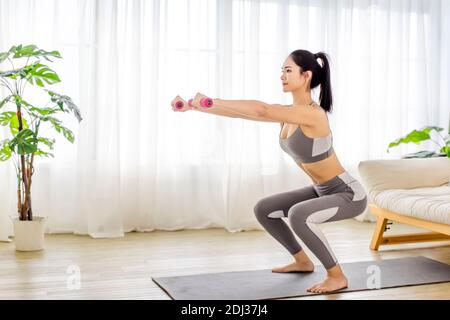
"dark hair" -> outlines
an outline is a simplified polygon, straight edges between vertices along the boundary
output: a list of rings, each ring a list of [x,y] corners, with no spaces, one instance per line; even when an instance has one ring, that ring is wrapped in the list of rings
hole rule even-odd
[[[310,85],[311,89],[315,88],[320,84],[321,88],[320,93],[320,106],[326,111],[331,113],[332,109],[332,94],[330,78],[330,69],[328,55],[323,52],[319,52],[314,54],[309,51],[305,50],[296,50],[292,52],[291,51],[290,55],[296,64],[301,68],[301,72],[312,71],[312,77]],[[317,60],[319,58],[323,61],[323,66],[320,65]]]

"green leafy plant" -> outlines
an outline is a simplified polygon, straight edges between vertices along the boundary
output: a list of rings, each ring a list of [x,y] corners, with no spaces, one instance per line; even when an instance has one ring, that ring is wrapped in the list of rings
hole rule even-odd
[[[69,142],[74,143],[74,136],[72,131],[62,125],[62,121],[55,116],[59,113],[72,111],[79,122],[82,120],[79,108],[75,105],[70,97],[45,89],[45,85],[52,85],[61,81],[56,72],[41,62],[42,58],[48,61],[53,62],[50,58],[62,58],[58,51],[46,51],[38,48],[34,45],[20,45],[11,47],[7,52],[0,52],[0,85],[6,89],[7,95],[0,95],[0,125],[8,127],[12,138],[0,140],[0,160],[5,161],[12,159],[16,168],[18,205],[19,220],[33,220],[31,200],[31,187],[34,170],[33,164],[35,156],[55,157],[48,151],[53,150],[55,140],[39,135],[40,125],[48,125],[66,138]],[[31,102],[26,101],[24,97],[24,89],[28,83],[43,90],[49,97],[49,102],[44,106],[39,106]],[[24,66],[16,68],[13,61],[17,64],[19,59],[27,59]],[[2,71],[2,66],[9,63],[12,70]],[[8,106],[12,106],[14,111],[5,111]],[[43,147],[50,149],[45,151]]]
[[[439,148],[439,152],[433,151],[429,151],[425,150],[405,155],[401,158],[416,158],[439,157],[450,157],[450,133],[444,138],[439,132],[444,130],[443,128],[434,126],[427,126],[419,130],[414,130],[409,133],[405,136],[398,139],[390,143],[388,147],[387,152],[389,152],[389,148],[395,147],[403,143],[411,143],[420,144],[422,141],[429,140],[433,141]],[[438,136],[443,140],[440,143],[431,138],[430,133],[433,130],[437,132]]]

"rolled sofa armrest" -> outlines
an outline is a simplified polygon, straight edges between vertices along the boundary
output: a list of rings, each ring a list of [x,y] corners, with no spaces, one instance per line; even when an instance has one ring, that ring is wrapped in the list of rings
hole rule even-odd
[[[388,189],[407,189],[425,187],[430,187],[446,185],[450,185],[450,158],[446,157],[437,157],[433,158],[421,158],[405,159],[383,160],[367,160],[359,162],[358,169],[366,189],[369,193],[376,192]]]

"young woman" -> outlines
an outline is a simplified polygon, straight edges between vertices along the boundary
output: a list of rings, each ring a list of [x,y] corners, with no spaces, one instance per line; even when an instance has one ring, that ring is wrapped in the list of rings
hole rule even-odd
[[[306,50],[294,50],[283,63],[281,79],[284,92],[291,92],[293,96],[293,105],[268,104],[253,100],[232,100],[212,99],[213,105],[209,108],[200,107],[200,100],[207,96],[197,93],[191,104],[191,109],[232,117],[238,117],[258,121],[280,122],[281,126],[279,141],[281,148],[293,158],[297,164],[311,179],[315,183],[302,188],[270,195],[259,200],[254,208],[255,216],[262,226],[282,245],[293,255],[294,262],[283,267],[271,269],[275,272],[314,272],[314,265],[304,251],[287,225],[282,219],[287,217],[294,232],[321,262],[328,272],[325,281],[312,285],[307,291],[318,293],[326,293],[346,288],[348,283],[325,237],[317,225],[321,223],[352,218],[364,212],[367,206],[367,197],[363,186],[342,167],[332,146],[333,139],[328,120],[327,113],[332,111],[332,98],[329,61],[326,54],[322,52],[314,54]],[[311,90],[320,85],[320,104],[315,103],[311,97]],[[185,101],[178,96],[172,102],[172,108],[177,100]],[[180,110],[173,107],[173,111],[185,111],[190,108]],[[322,66],[317,60],[322,60]]]

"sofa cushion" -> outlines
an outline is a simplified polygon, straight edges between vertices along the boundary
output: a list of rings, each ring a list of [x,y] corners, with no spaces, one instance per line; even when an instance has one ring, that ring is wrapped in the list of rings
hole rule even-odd
[[[450,225],[450,185],[443,185],[441,186],[406,189],[388,189],[381,191],[372,193],[372,202],[379,207],[398,213],[417,218]]]
[[[361,161],[358,167],[364,186],[369,192],[393,189],[402,189],[421,188],[442,186],[449,183],[450,179],[450,158],[446,157],[437,157],[433,158],[394,159],[390,160],[371,160]]]

